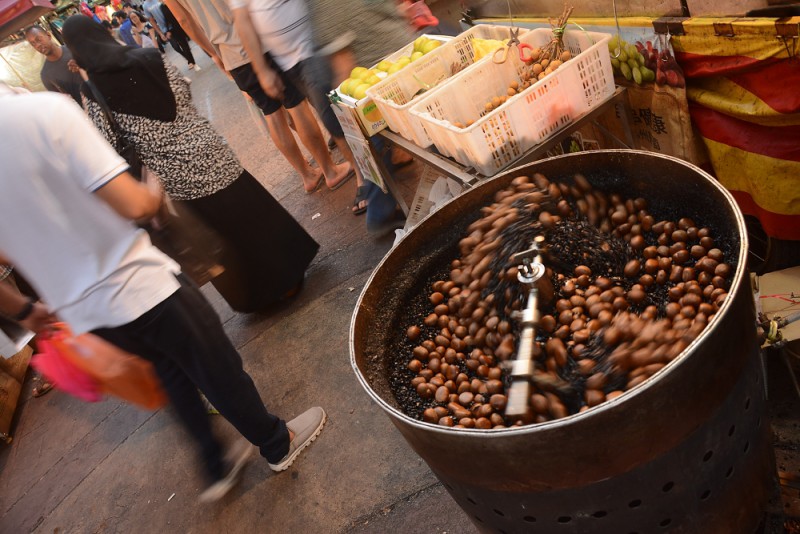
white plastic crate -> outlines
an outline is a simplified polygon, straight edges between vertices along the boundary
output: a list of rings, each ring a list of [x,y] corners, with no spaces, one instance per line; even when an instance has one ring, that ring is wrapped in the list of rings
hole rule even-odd
[[[390,129],[422,147],[430,146],[432,142],[418,118],[411,116],[408,111],[414,103],[413,98],[419,91],[427,86],[436,86],[474,63],[473,38],[484,39],[507,40],[510,36],[509,27],[480,24],[464,32],[368,89],[366,94],[373,99]],[[413,50],[413,43],[388,57],[393,61],[402,56],[408,56]],[[521,30],[519,35],[524,35],[527,30]]]
[[[494,64],[491,58],[485,58],[468,70],[448,80],[434,92],[421,96],[410,109],[410,113],[421,121],[437,149],[443,154],[488,176],[495,174],[555,132],[572,123],[575,119],[613,94],[615,86],[607,45],[612,35],[603,33],[567,30],[562,41],[574,56],[552,73],[487,114],[484,105],[494,97],[504,95],[512,81],[521,82],[521,74],[526,67],[519,59],[516,50],[511,50],[506,63]],[[541,48],[553,37],[550,29],[535,29],[521,37],[519,41]],[[453,123],[467,124],[470,120],[476,121],[468,127],[458,128]]]

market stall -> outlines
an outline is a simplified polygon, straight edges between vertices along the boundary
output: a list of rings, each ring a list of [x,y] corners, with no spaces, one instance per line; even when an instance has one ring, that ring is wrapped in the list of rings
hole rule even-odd
[[[347,102],[356,109],[368,109],[374,120],[362,120],[351,137],[358,137],[363,152],[366,137],[376,135],[411,152],[417,159],[466,185],[506,168],[565,150],[558,144],[566,139],[570,150],[631,147],[675,156],[703,167],[733,191],[742,210],[771,238],[796,240],[800,213],[800,196],[796,190],[793,169],[797,156],[796,135],[798,107],[792,91],[782,91],[769,80],[779,76],[792,87],[798,74],[796,67],[798,19],[699,19],[656,17],[590,18],[575,18],[565,31],[587,35],[592,32],[610,34],[614,45],[610,52],[617,92],[627,92],[626,96],[597,103],[591,111],[591,118],[570,117],[523,154],[511,150],[503,168],[475,168],[475,152],[466,156],[464,148],[450,146],[465,133],[451,129],[438,135],[435,143],[419,133],[422,128],[440,132],[442,127],[409,101],[410,93],[445,77],[428,65],[411,64],[412,75],[399,73],[380,83],[359,102]],[[471,19],[480,28],[515,26],[538,32],[551,27],[553,21],[543,18],[513,18]],[[380,158],[375,158],[372,174],[380,175],[381,185],[391,189],[390,175],[380,168]],[[628,66],[628,53],[643,55],[643,65]],[[434,89],[420,99],[434,99],[443,89]],[[416,131],[410,131],[401,121],[410,122]],[[454,40],[470,38],[467,31]],[[446,80],[445,87],[457,82]],[[620,51],[625,59],[620,66]],[[508,36],[490,35],[502,39]]]
[[[798,21],[743,22],[736,28],[688,18],[571,19],[569,9],[553,19],[510,17],[471,21],[476,25],[423,51],[419,39],[372,67],[355,70],[332,98],[364,175],[392,192],[394,183],[367,140],[374,135],[411,153],[424,169],[404,234],[373,274],[362,293],[351,323],[351,363],[363,387],[428,465],[480,531],[489,532],[752,532],[764,527],[777,480],[765,410],[764,376],[752,289],[747,274],[748,232],[742,212],[758,215],[769,235],[790,237],[800,225],[793,222],[800,213],[796,193],[796,95],[760,78],[763,67],[794,81],[798,51],[778,38],[762,49],[737,47],[732,37],[758,27],[761,40],[783,36],[796,43]],[[759,127],[779,126],[769,145],[759,142]],[[431,202],[432,190],[451,201]],[[715,49],[709,31],[726,43]]]

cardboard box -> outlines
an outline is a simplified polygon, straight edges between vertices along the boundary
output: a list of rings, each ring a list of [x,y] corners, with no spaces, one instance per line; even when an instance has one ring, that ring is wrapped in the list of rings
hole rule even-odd
[[[0,360],[0,443],[7,443],[11,442],[10,433],[10,428],[22,389],[25,375],[33,350],[28,346],[24,346],[23,349],[10,358]]]
[[[463,192],[464,186],[451,178],[446,177],[440,172],[429,166],[425,165],[421,174],[412,206],[410,210],[403,231],[408,231],[415,226],[425,217],[443,205]]]
[[[362,136],[357,136],[345,135],[345,139],[352,151],[359,170],[363,178],[372,182],[379,186],[384,192],[388,191],[385,183],[379,166],[375,160],[369,146],[369,142]]]
[[[771,319],[777,317],[785,317],[800,311],[800,266],[756,276],[756,292],[757,310]],[[781,328],[782,337],[790,342],[800,340],[800,320]]]
[[[366,97],[358,101],[346,95],[339,93],[337,89],[334,95],[333,92],[330,96],[335,112],[337,108],[349,110],[352,117],[354,117],[362,133],[367,136],[372,136],[387,127],[387,123],[381,114],[376,105],[370,97]],[[337,118],[341,115],[337,111]],[[340,116],[340,123],[342,119]]]

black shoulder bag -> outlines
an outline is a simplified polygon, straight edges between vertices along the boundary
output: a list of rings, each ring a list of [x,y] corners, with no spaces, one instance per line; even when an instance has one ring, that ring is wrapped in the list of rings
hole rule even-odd
[[[152,244],[177,261],[183,271],[199,286],[213,279],[224,271],[224,267],[221,263],[225,247],[223,240],[217,233],[202,222],[185,206],[179,201],[173,200],[164,192],[161,209],[149,222],[139,225],[149,233]],[[135,147],[123,134],[122,129],[114,118],[110,109],[102,95],[93,83],[86,81],[111,128],[116,139],[116,150],[126,161],[130,167],[129,172],[142,182],[158,179],[150,170],[146,173]]]
[[[115,150],[123,157],[130,167],[129,171],[132,175],[141,180],[143,176],[141,160],[136,150],[135,145],[124,136],[121,128],[115,119],[104,97],[91,81],[87,79],[86,83],[93,95],[96,102],[99,106],[109,124],[114,136],[116,140]]]

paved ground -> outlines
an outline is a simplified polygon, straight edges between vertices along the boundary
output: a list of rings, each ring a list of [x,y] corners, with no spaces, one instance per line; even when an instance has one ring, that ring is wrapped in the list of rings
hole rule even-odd
[[[356,182],[337,190],[304,195],[299,178],[255,123],[239,91],[199,52],[201,72],[189,72],[197,106],[225,136],[243,163],[322,245],[308,274],[306,286],[299,298],[267,315],[236,315],[210,287],[203,288],[219,312],[270,410],[288,419],[312,405],[324,405],[330,418],[321,436],[286,473],[273,474],[263,460],[251,462],[240,485],[221,503],[201,507],[196,499],[203,485],[187,435],[173,420],[170,408],[150,413],[113,401],[87,405],[57,391],[33,400],[27,383],[15,424],[13,444],[0,447],[0,533],[53,532],[209,532],[470,532],[475,530],[422,461],[412,452],[384,414],[368,400],[350,368],[348,346],[349,323],[354,305],[368,275],[391,246],[391,238],[376,239],[366,234],[363,217],[354,217],[350,212]],[[409,202],[413,193],[415,169],[410,169],[400,184]],[[223,420],[215,416],[215,426],[228,442],[238,434]],[[172,61],[186,72],[186,64],[172,52]]]

